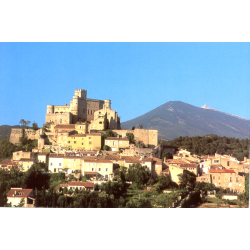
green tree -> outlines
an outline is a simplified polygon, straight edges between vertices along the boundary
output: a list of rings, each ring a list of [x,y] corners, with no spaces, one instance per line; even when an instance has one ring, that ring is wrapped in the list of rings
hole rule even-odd
[[[26,129],[31,122],[27,120],[21,119],[19,123]]]
[[[151,204],[150,200],[143,198],[139,200],[130,200],[128,203],[127,201],[126,208],[152,208],[152,204]]]
[[[5,182],[0,182],[0,207],[4,207],[2,206],[6,205],[7,201],[6,188],[7,190],[7,183]]]
[[[143,125],[141,124],[139,124],[138,127],[139,129],[143,129]]]
[[[146,171],[145,167],[142,166],[138,163],[134,164],[132,164],[129,168],[125,176],[127,181],[130,181],[137,184],[139,186],[141,186],[147,183],[149,179],[150,173],[147,171]]]
[[[132,133],[126,133],[126,137],[129,141],[130,144],[135,144],[134,134]]]
[[[103,148],[103,150],[109,151],[110,150],[110,146],[106,145],[104,145]]]
[[[183,173],[178,175],[180,183],[179,186],[182,188],[188,188],[189,190],[193,190],[195,185],[196,178],[195,174],[192,173],[188,171],[184,170]]]
[[[35,120],[32,125],[33,130],[38,130],[39,128],[37,123],[35,123]]]

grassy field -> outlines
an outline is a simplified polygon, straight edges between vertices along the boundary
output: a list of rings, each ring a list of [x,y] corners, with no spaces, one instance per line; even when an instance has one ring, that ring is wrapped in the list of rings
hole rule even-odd
[[[154,206],[152,207],[167,208],[172,207],[172,203],[177,200],[178,196],[182,194],[183,190],[173,191],[170,193],[161,193],[159,194],[155,192],[152,192],[144,190],[138,190],[128,189],[127,192],[126,201],[133,200],[138,200],[144,198],[148,199],[151,203]]]
[[[237,200],[222,200],[215,197],[205,197],[204,202],[199,206],[196,208],[241,208],[248,207],[245,205],[241,202]]]

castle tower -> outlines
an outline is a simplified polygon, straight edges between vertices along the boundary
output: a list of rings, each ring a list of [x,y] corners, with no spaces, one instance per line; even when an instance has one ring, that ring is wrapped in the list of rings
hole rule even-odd
[[[47,105],[47,114],[51,113],[52,115],[54,112],[54,105]]]
[[[76,89],[74,93],[74,95],[79,97],[81,99],[86,99],[87,97],[87,90],[80,89]]]
[[[75,92],[75,96],[78,96],[78,113],[77,122],[79,119],[84,120],[86,121],[87,119],[87,90],[80,89],[76,89]]]
[[[73,97],[72,107],[71,105],[72,120],[73,124],[77,122],[78,120],[78,108],[79,100],[79,96],[75,95]]]
[[[111,100],[104,100],[104,108],[110,108],[111,110]]]

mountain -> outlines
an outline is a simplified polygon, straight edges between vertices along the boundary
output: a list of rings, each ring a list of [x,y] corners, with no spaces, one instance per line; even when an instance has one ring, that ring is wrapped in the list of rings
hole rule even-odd
[[[11,129],[14,128],[21,128],[21,126],[19,125],[10,126],[8,125],[1,125],[0,128],[0,140],[2,140],[6,139],[10,137]]]
[[[216,110],[205,105],[201,107],[197,107],[180,101],[170,101],[143,115],[131,120],[122,123],[121,126],[125,129],[130,129],[134,126],[137,128],[138,124],[142,124],[144,129],[158,129],[159,133],[159,139],[171,140],[180,136],[203,136],[209,134],[216,134],[219,136],[236,137],[234,138],[244,139],[249,137],[250,124],[250,120]]]

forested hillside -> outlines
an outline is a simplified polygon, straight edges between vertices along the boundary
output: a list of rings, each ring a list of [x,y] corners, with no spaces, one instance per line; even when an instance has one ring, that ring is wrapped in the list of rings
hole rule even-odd
[[[181,136],[171,141],[161,141],[160,143],[163,145],[169,145],[177,147],[181,147],[186,149],[194,154],[201,155],[212,155],[216,153],[229,155],[232,154],[232,156],[237,158],[240,161],[244,160],[244,157],[249,157],[249,139],[239,139],[222,136],[222,137],[215,135],[207,135],[202,137],[201,136],[189,137],[187,136],[183,137]]]

